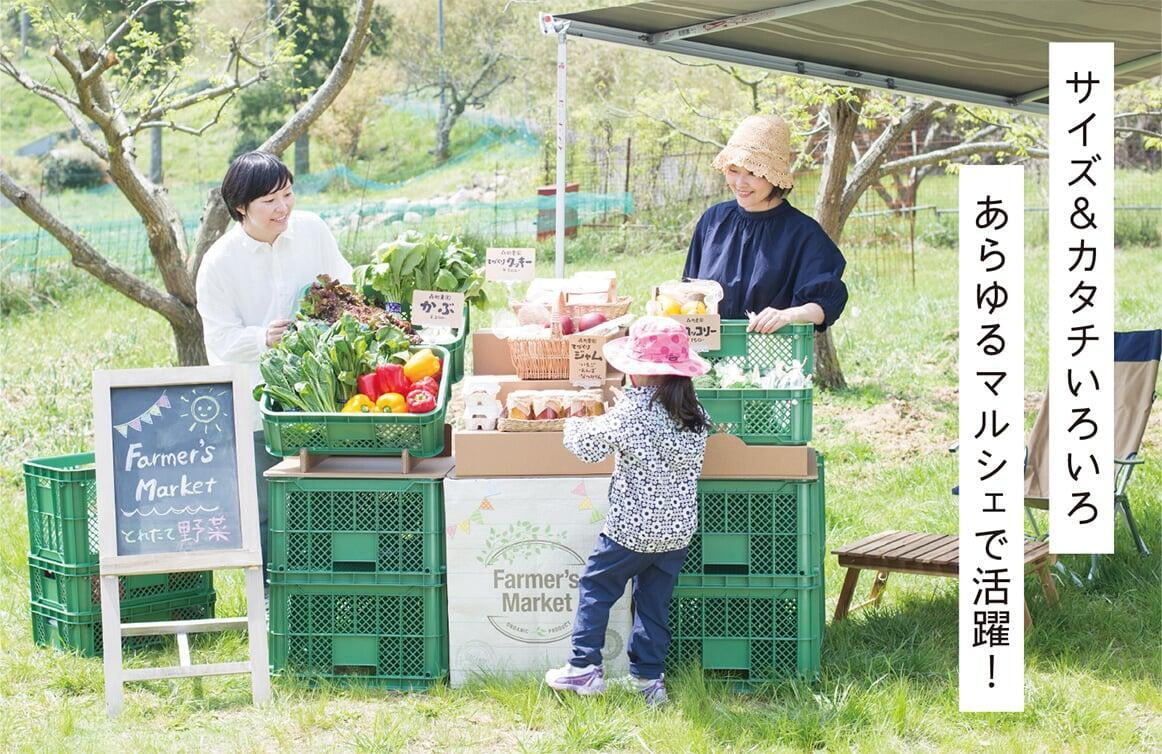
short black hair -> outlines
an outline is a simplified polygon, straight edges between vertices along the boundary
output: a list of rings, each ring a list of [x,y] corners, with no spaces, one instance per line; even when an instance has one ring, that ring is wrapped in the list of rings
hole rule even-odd
[[[251,151],[238,156],[231,164],[224,177],[220,189],[222,198],[231,217],[236,221],[242,222],[242,214],[238,212],[238,207],[244,207],[256,199],[278,190],[286,185],[293,185],[294,179],[293,174],[285,164],[274,155],[264,151]]]
[[[768,195],[764,201],[770,201],[775,198],[783,199],[784,198],[791,193],[791,188],[782,187],[773,185],[772,191]]]

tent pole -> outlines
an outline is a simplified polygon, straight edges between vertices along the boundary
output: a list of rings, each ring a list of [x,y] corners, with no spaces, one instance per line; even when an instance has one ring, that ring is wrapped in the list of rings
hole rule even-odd
[[[567,33],[569,22],[554,20],[554,29],[557,35],[557,99],[556,122],[556,186],[555,197],[556,201],[555,222],[555,273],[557,278],[563,278],[565,274],[565,255],[564,251],[565,229],[566,155],[566,145]]]

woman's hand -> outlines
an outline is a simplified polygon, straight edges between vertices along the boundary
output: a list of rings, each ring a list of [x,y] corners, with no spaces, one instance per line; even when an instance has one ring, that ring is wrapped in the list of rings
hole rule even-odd
[[[809,303],[801,306],[781,310],[769,307],[756,314],[748,313],[749,317],[747,332],[768,333],[774,332],[788,324],[795,323],[808,323],[819,325],[824,321],[824,311],[817,303]]]
[[[794,321],[791,317],[791,310],[781,310],[769,307],[749,317],[747,332],[766,333],[771,333]]]
[[[293,320],[285,319],[279,319],[271,322],[267,327],[265,340],[267,347],[272,347],[279,342],[291,324]]]

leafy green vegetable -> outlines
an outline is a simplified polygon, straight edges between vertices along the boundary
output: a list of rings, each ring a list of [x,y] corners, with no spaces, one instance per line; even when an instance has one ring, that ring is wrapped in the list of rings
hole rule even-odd
[[[444,234],[421,236],[414,231],[408,231],[394,241],[381,245],[375,252],[371,263],[357,267],[353,273],[353,287],[372,303],[382,305],[393,302],[399,303],[406,309],[415,290],[426,290],[464,293],[467,305],[482,306],[486,301],[483,288],[484,278],[479,268],[483,261],[478,252],[458,237]]]
[[[388,325],[374,330],[345,312],[331,327],[312,321],[296,321],[277,345],[263,354],[259,366],[264,383],[255,388],[254,395],[257,400],[265,394],[285,409],[312,412],[336,412],[356,391],[356,383],[359,376],[373,371],[378,364],[406,360],[410,343],[408,335],[395,326]]]

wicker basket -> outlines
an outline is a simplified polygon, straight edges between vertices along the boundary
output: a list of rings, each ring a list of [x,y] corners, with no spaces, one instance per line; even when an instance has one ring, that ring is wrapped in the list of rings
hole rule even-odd
[[[565,423],[565,418],[546,420],[527,420],[502,418],[497,421],[497,430],[505,432],[534,432],[563,431]]]
[[[569,375],[568,350],[567,342],[562,336],[552,336],[548,338],[508,338],[509,354],[518,377],[523,380],[532,380],[567,379]]]
[[[560,319],[559,315],[553,313],[549,338],[508,338],[508,344],[510,359],[519,378],[525,380],[568,379],[569,373],[568,342],[562,335]]]
[[[605,316],[607,320],[615,319],[628,313],[633,301],[631,296],[619,296],[616,300],[606,303],[566,303],[564,307],[565,313],[574,319],[586,314],[596,312]]]

